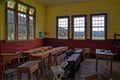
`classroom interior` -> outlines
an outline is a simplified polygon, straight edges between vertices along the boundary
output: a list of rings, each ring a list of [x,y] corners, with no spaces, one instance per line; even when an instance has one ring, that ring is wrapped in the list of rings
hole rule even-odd
[[[73,0],[57,0],[59,1],[53,0],[0,0],[0,80],[35,80],[35,78],[38,80],[120,80],[119,73],[120,75],[120,29],[119,25],[120,19],[119,15],[120,13],[120,1],[118,0]],[[29,75],[22,75],[22,73],[26,73]],[[14,67],[15,71],[10,69]],[[89,79],[94,78],[96,79]]]

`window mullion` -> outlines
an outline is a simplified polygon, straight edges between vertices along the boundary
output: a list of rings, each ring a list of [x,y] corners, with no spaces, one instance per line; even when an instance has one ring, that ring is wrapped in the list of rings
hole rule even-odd
[[[26,16],[26,20],[27,32],[27,40],[29,40],[29,35],[30,37],[29,32],[30,34],[29,27],[30,27],[29,24],[29,7],[28,7]]]
[[[18,2],[16,2],[15,9],[15,40],[18,40]]]

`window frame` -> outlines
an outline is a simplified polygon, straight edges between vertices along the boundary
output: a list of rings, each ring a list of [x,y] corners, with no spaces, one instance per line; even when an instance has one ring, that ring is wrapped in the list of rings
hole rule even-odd
[[[13,9],[7,7],[7,1],[6,4],[6,11],[5,9],[6,13],[6,41],[21,41],[34,40],[35,38],[36,30],[35,32],[36,26],[36,8],[27,4],[20,1],[16,1],[15,8]],[[27,36],[26,40],[22,39],[24,40],[19,40],[18,37],[18,16],[19,12],[21,15],[21,13],[26,15],[26,22],[27,32]],[[14,26],[15,24],[15,31],[14,29],[15,33],[15,40],[8,40],[8,27],[7,18],[8,20],[7,12],[8,10],[12,10],[14,13],[14,17],[15,21],[14,19],[15,23]],[[34,32],[33,39],[28,38],[30,37],[30,33],[29,29],[30,31],[29,26],[29,16],[32,16],[34,18],[33,22]],[[28,7],[27,12],[25,13],[21,11],[18,10],[18,3],[22,4]],[[33,15],[29,14],[29,9],[32,8],[35,10]]]
[[[15,12],[14,13],[14,25],[15,29],[14,32],[15,30],[14,34],[14,38],[16,41],[16,22],[15,24],[16,20],[15,14],[16,16],[15,10],[11,9],[12,8],[7,8],[7,2],[6,5],[6,38],[9,42],[8,37],[8,19],[7,14],[8,10]],[[14,40],[9,40],[12,41]]]
[[[58,35],[58,19],[63,18],[67,18],[68,20],[68,29],[67,33],[68,33],[67,35],[67,39],[62,39],[65,40],[69,39],[69,33],[70,26],[70,22],[69,18],[70,20],[69,16],[57,16],[56,19],[56,37],[57,39],[61,39],[63,38],[59,38]]]
[[[84,15],[72,15],[72,39],[77,40],[86,40],[87,36],[87,15],[83,14]],[[84,17],[85,19],[85,33],[84,31],[85,35],[85,38],[83,39],[74,39],[74,27],[75,29],[74,24],[74,18],[77,17]]]
[[[96,14],[90,14],[90,39],[92,40],[99,41],[103,41],[107,39],[107,30],[108,26],[107,25],[107,13],[98,13]],[[104,30],[105,28],[104,33],[105,31],[104,35],[105,33],[104,39],[99,40],[101,39],[92,39],[92,16],[101,16],[99,15],[104,15],[105,17],[104,16],[105,20],[104,21],[105,23]]]

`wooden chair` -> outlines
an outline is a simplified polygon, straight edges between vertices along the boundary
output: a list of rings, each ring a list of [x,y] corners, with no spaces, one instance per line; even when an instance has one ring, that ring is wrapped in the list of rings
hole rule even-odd
[[[88,76],[84,79],[87,80],[97,80],[97,74],[93,74],[93,75]]]

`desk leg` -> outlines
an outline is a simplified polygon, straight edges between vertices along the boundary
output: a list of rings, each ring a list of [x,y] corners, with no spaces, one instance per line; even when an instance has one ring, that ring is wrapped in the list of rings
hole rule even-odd
[[[41,74],[43,74],[44,70],[44,62],[42,58],[41,61],[41,66],[42,70],[41,68]]]
[[[18,72],[18,80],[22,80],[22,73],[20,72]]]
[[[28,59],[29,62],[31,58],[31,57],[30,53],[27,57]]]
[[[38,69],[36,71],[36,79],[39,80]]]
[[[31,76],[32,76],[30,72],[28,72],[27,76],[27,80],[31,80]]]
[[[110,73],[112,73],[112,66],[113,60],[113,56],[111,56],[111,60],[110,69]]]
[[[46,68],[46,58],[43,59],[44,69]]]
[[[58,57],[56,53],[54,56],[54,58],[56,65],[58,65],[57,61],[57,57]]]
[[[48,67],[50,70],[50,66],[52,66],[52,55],[50,54],[48,58]]]
[[[107,61],[107,66],[109,62],[109,57],[106,57]]]
[[[98,63],[98,56],[96,54],[96,71],[97,73]]]

